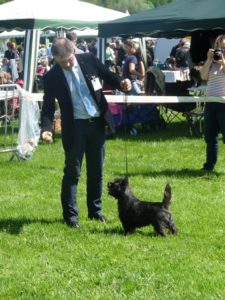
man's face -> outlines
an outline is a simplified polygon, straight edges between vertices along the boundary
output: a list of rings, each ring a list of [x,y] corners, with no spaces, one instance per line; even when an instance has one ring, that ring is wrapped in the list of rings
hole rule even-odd
[[[66,70],[68,70],[72,68],[74,64],[75,60],[75,57],[73,53],[71,54],[66,58],[59,56],[54,56],[55,61],[60,65],[60,67]]]

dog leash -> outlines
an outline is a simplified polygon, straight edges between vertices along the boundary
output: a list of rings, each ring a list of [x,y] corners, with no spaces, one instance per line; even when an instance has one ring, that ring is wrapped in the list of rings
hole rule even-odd
[[[127,102],[128,98],[128,96],[125,92],[123,95],[123,101],[125,104],[125,124],[124,128],[125,138],[124,147],[125,145],[125,175],[128,179],[128,163],[127,146],[127,126],[128,116],[127,109],[128,109],[127,105],[128,101]]]

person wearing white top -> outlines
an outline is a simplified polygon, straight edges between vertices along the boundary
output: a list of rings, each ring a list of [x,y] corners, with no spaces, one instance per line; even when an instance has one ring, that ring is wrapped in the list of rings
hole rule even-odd
[[[203,170],[208,171],[212,171],[216,164],[218,157],[218,152],[219,148],[218,141],[218,135],[220,131],[222,134],[224,144],[225,142],[225,104],[221,103],[214,102],[212,103],[206,103],[204,113],[204,131],[206,146],[206,161],[203,166]],[[214,49],[209,49],[207,55],[207,59],[201,70],[201,78],[207,81],[206,96],[225,96],[225,35],[219,35],[215,41],[214,45]]]

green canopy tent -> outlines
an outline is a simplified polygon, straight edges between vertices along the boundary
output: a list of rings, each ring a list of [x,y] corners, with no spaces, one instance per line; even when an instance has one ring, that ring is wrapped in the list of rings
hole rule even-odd
[[[193,32],[193,31],[200,30],[225,29],[225,0],[175,0],[174,2],[138,13],[119,19],[105,23],[99,24],[99,37],[119,36],[140,36],[163,37],[182,37]]]
[[[208,40],[209,34],[213,34],[217,35],[225,31],[225,0],[175,0],[174,2],[138,13],[129,16],[105,23],[99,24],[99,37],[121,36],[125,37],[132,36],[145,36],[170,38],[177,37],[183,37],[187,35],[192,35],[192,43],[191,50],[193,61],[198,62],[205,59],[207,51],[210,45]]]
[[[99,23],[104,22],[128,15],[123,13],[84,2],[76,0],[64,0],[62,3],[55,0],[16,0],[0,5],[0,31],[11,30],[15,29],[18,30],[26,30],[25,46],[24,73],[25,90],[32,91],[34,75],[36,70],[37,56],[40,34],[40,30],[56,30],[61,31],[66,30],[77,29],[81,30],[87,28],[97,29]]]

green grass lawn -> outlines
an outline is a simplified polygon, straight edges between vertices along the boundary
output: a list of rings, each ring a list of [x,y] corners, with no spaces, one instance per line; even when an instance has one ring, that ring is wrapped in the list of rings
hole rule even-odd
[[[106,225],[88,220],[85,195],[85,184],[86,180],[84,163],[79,187],[79,217],[80,229],[72,230],[62,223],[60,196],[60,189],[64,158],[60,137],[51,145],[40,143],[32,159],[28,161],[9,161],[10,153],[0,153],[0,180],[1,184],[0,205],[0,299],[115,299],[194,300],[225,299],[225,159],[225,147],[220,140],[221,150],[216,170],[211,174],[202,174],[200,170],[205,158],[205,146],[203,138],[193,138],[189,134],[186,122],[169,124],[167,130],[151,131],[133,136],[118,135],[116,139],[108,140],[106,144],[106,153],[103,198],[103,209],[108,221]],[[126,161],[125,156],[127,150],[129,180],[135,195],[143,200],[161,201],[166,183],[171,183],[173,198],[171,210],[180,233],[176,236],[170,235],[165,238],[155,236],[152,227],[147,227],[137,230],[136,233],[124,236],[117,212],[116,202],[107,192],[106,185],[109,180],[125,174]]]

